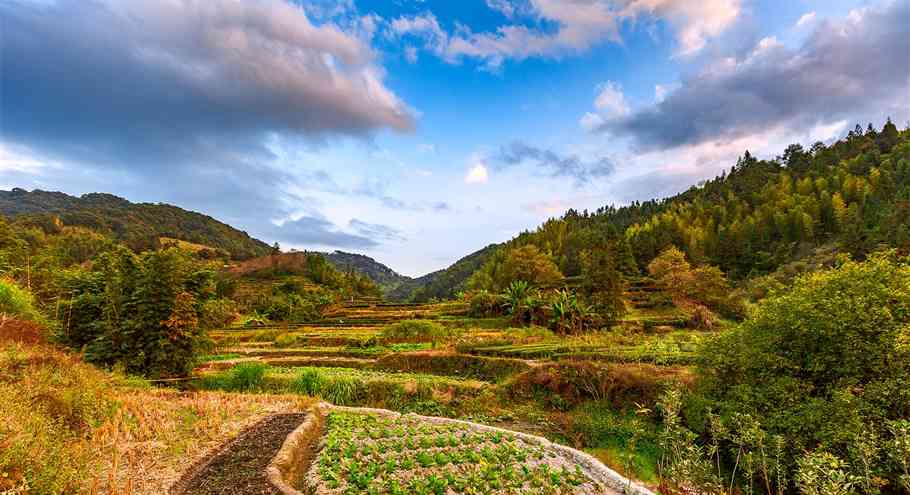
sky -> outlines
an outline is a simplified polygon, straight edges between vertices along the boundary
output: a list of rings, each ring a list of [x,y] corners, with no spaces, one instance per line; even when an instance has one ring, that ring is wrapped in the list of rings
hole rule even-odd
[[[0,188],[44,189],[69,193],[108,192],[136,202],[162,202],[205,213],[284,249],[341,250],[366,254],[409,276],[435,271],[492,242],[502,242],[572,208],[583,210],[672,195],[728,169],[746,149],[762,158],[774,158],[790,143],[831,142],[861,123],[881,126],[889,116],[902,128],[910,121],[910,0],[698,0],[0,0]]]

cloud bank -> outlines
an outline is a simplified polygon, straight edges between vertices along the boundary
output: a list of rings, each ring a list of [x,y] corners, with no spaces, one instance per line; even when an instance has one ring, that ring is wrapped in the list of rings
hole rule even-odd
[[[895,118],[907,116],[910,109],[910,60],[906,49],[910,40],[910,2],[892,1],[879,6],[854,10],[845,20],[821,23],[799,48],[791,49],[771,38],[764,38],[746,57],[722,59],[685,81],[656,104],[633,112],[627,116],[603,122],[597,129],[616,136],[629,137],[638,150],[649,151],[702,143],[713,140],[731,140],[780,126],[794,129],[809,128],[819,123],[829,123],[865,115],[878,122],[889,114]]]
[[[314,24],[305,9],[284,0],[61,0],[42,2],[14,1],[0,2],[0,21],[3,25],[3,69],[0,73],[0,99],[3,103],[3,142],[6,146],[34,150],[35,160],[68,164],[72,186],[84,180],[92,186],[155,197],[200,209],[217,201],[227,221],[248,220],[254,211],[259,218],[287,218],[286,204],[299,199],[285,192],[298,178],[295,170],[279,167],[274,142],[282,135],[314,144],[342,136],[367,137],[382,129],[406,132],[414,127],[414,116],[405,103],[384,84],[384,71],[364,34],[352,34],[331,23]],[[250,231],[284,241],[318,241],[341,247],[365,246],[359,235],[343,233],[320,218],[304,218],[276,230],[264,226]]]

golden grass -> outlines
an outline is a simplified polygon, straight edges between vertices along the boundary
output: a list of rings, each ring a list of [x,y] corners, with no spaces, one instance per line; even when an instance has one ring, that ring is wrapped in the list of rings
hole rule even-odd
[[[194,462],[241,431],[245,427],[272,413],[303,410],[313,400],[296,396],[245,395],[216,392],[183,392],[153,388],[142,382],[99,370],[82,362],[78,357],[48,345],[1,343],[0,348],[0,492],[21,493],[98,493],[121,494],[162,493]]]

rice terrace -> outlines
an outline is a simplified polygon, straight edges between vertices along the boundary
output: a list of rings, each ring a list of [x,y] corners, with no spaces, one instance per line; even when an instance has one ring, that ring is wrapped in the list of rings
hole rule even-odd
[[[910,0],[765,1],[743,0],[0,0],[0,495],[910,495]]]

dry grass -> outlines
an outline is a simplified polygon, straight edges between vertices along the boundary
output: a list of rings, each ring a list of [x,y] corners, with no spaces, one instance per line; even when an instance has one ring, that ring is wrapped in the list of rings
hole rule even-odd
[[[0,492],[21,493],[108,493],[113,494],[164,493],[186,468],[217,446],[232,438],[246,426],[269,414],[302,410],[311,400],[297,396],[242,395],[216,392],[193,393],[151,388],[143,382],[104,372],[82,362],[79,358],[49,345],[0,342]]]

